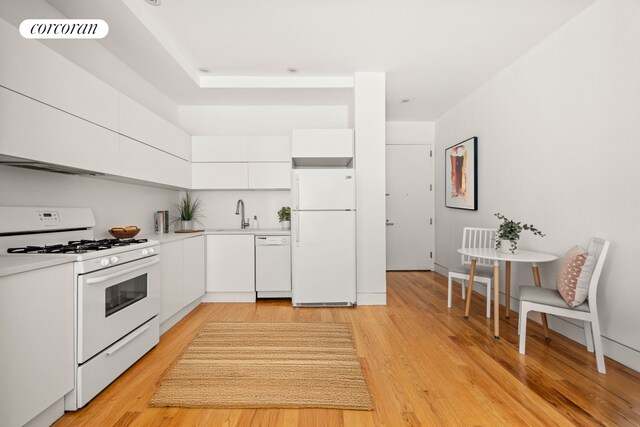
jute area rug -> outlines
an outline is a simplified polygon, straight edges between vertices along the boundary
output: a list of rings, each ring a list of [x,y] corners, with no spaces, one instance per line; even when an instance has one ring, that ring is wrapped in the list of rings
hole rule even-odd
[[[154,407],[230,408],[328,408],[358,410],[372,410],[373,406],[353,342],[348,324],[338,323],[207,323],[203,327],[164,379],[149,406]]]

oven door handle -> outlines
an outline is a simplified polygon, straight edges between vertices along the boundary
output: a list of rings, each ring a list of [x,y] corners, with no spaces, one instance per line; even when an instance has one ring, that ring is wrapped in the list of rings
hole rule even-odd
[[[152,261],[139,266],[128,269],[121,271],[108,275],[94,278],[90,278],[86,280],[85,284],[94,284],[103,282],[129,273],[149,267],[160,262],[160,259],[156,259]]]
[[[110,356],[117,352],[146,331],[151,327],[148,323],[147,325],[137,331],[133,333],[116,345],[110,349],[105,352],[106,356]]]

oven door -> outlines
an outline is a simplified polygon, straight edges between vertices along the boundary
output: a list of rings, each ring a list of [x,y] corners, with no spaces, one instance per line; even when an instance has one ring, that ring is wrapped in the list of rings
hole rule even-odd
[[[83,363],[133,330],[159,313],[159,256],[150,257],[79,276],[78,281],[78,363]]]

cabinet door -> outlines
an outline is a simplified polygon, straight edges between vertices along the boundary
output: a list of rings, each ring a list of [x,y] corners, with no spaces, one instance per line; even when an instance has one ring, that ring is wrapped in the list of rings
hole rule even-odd
[[[311,158],[330,158],[334,157],[343,158],[348,158],[353,157],[353,129],[294,129],[292,132],[292,157]]]
[[[185,265],[184,264],[184,255],[183,240],[162,244],[161,249],[161,285],[160,308],[160,322],[163,322],[179,311],[184,305],[183,286]]]
[[[274,136],[249,136],[247,149],[249,162],[291,162],[291,139],[289,135],[280,136],[279,134]]]
[[[192,142],[192,162],[247,162],[247,136],[193,136],[191,140]]]
[[[247,163],[192,163],[191,167],[192,175],[192,189],[248,189],[248,180]]]
[[[124,136],[119,136],[120,150],[120,175],[124,177],[181,188],[190,188],[191,168],[189,162],[180,158],[141,143]]]
[[[277,163],[248,163],[248,183],[250,189],[291,189],[291,166],[290,162],[279,162]]]
[[[58,53],[36,40],[23,39],[17,28],[0,19],[0,50],[2,57],[0,64],[0,84],[15,91],[115,131],[119,131],[118,116],[118,92],[113,88]],[[32,123],[38,123],[35,119]]]
[[[255,292],[254,257],[254,235],[208,235],[206,256],[207,260],[206,292]]]
[[[119,174],[118,153],[118,137],[116,133],[67,113],[4,88],[0,87],[0,154],[72,167],[115,175]]]
[[[74,388],[74,317],[73,267],[70,263],[8,276],[0,277],[0,362],[0,403],[1,425],[22,426]]]
[[[190,160],[191,156],[191,146],[190,136],[176,126],[129,98],[121,94],[119,100],[120,133],[129,137],[145,143],[165,152],[181,158],[185,160]]]
[[[197,236],[199,237],[189,238],[184,240],[184,285],[183,306],[187,305],[203,295],[205,290],[205,236]]]

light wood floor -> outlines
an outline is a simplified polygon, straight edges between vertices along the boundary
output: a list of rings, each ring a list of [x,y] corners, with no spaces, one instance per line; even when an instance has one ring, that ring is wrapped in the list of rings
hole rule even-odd
[[[412,425],[435,426],[462,425],[504,426],[601,425],[640,425],[640,374],[606,358],[607,375],[597,373],[594,357],[583,347],[555,333],[551,342],[545,342],[540,326],[530,320],[526,356],[519,355],[517,345],[517,317],[501,320],[501,341],[492,339],[491,323],[484,317],[485,303],[483,297],[475,295],[469,320],[464,320],[459,288],[454,288],[454,309],[446,308],[446,278],[433,272],[388,272],[388,305],[384,307],[363,306],[355,308],[292,308],[289,302],[269,301],[252,304],[202,304],[175,327],[161,337],[160,344],[81,410],[65,415],[55,426],[274,426],[278,425],[321,426],[393,426]],[[147,408],[148,403],[168,369],[204,323],[209,321],[308,322],[350,322],[376,409],[371,412],[312,409],[278,409],[226,410],[170,408]]]

